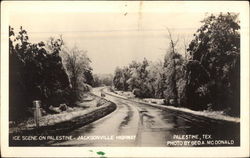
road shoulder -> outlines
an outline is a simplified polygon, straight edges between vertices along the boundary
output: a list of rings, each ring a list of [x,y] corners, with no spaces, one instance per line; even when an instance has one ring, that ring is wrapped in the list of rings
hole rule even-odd
[[[133,102],[147,105],[155,107],[160,109],[171,110],[187,113],[194,115],[200,116],[212,119],[224,121],[236,123],[240,123],[240,118],[228,116],[229,115],[225,115],[218,113],[220,112],[202,111],[197,111],[191,110],[187,108],[179,107],[170,106],[166,105],[161,105],[153,103],[146,102],[141,99],[135,98],[130,98],[116,94],[112,92],[108,91],[105,88],[104,92],[109,95],[110,95],[123,99],[128,100]]]

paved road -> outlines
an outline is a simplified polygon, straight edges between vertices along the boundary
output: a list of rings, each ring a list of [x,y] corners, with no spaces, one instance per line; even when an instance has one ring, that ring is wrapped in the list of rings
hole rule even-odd
[[[163,110],[143,104],[137,103],[106,94],[106,99],[107,99],[117,104],[117,109],[113,112],[103,118],[88,125],[68,133],[67,135],[71,135],[76,139],[67,141],[54,143],[53,145],[60,146],[153,146],[157,147],[162,146],[181,146],[179,140],[189,140],[194,142],[188,146],[196,145],[200,143],[199,141],[215,140],[221,145],[231,143],[233,139],[233,145],[239,145],[239,124],[215,120],[180,112],[168,110]],[[210,139],[208,135],[206,139],[203,139],[203,134],[211,135]],[[94,92],[100,94],[100,89]],[[194,136],[191,139],[189,135]]]

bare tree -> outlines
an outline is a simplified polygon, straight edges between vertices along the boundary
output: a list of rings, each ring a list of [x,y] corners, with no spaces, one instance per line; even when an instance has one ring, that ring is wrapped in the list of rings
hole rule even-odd
[[[184,58],[185,56],[185,60],[187,60],[187,49],[186,40],[187,39],[183,38],[184,51],[185,55]]]
[[[175,51],[176,44],[177,46],[179,39],[178,37],[176,41],[173,40],[171,32],[169,28],[167,28],[168,33],[168,37],[170,41],[170,46],[172,50],[172,51],[175,55],[176,52]]]
[[[165,99],[169,101],[171,105],[172,104],[176,104],[177,102],[178,93],[177,89],[176,80],[176,73],[177,75],[176,68],[176,64],[177,66],[176,59],[178,59],[180,56],[181,55],[177,53],[176,48],[176,44],[177,46],[179,39],[178,41],[178,37],[176,41],[174,41],[171,33],[169,29],[167,28],[168,33],[168,37],[170,41],[169,47],[169,51],[166,55],[164,61],[164,72],[165,72],[163,77],[164,79],[164,86],[165,88],[164,93]]]

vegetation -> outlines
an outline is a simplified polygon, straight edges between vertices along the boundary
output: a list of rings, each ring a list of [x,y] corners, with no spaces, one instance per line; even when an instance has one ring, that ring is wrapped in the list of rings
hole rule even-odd
[[[87,56],[86,51],[79,50],[76,46],[75,47],[71,49],[66,49],[66,47],[63,51],[63,57],[67,73],[69,77],[71,85],[70,83],[70,85],[72,89],[72,94],[73,100],[79,100],[82,98],[82,94],[90,90],[93,83],[92,69],[90,66],[91,61]]]
[[[94,87],[105,86],[112,86],[112,82],[113,76],[112,74],[94,74],[93,77],[93,82],[92,86]]]
[[[221,14],[217,16],[211,15],[203,20],[203,25],[198,30],[190,44],[188,50],[191,56],[191,61],[187,65],[187,80],[188,84],[186,88],[186,96],[187,100],[186,105],[196,107],[202,105],[210,105],[212,109],[226,109],[232,114],[239,115],[240,111],[240,66],[240,39],[238,15],[229,13],[225,14]],[[196,102],[192,102],[191,98],[196,98]]]
[[[239,116],[240,112],[240,35],[239,30],[240,28],[237,14],[227,13],[226,14],[220,13],[218,16],[212,15],[207,17],[202,21],[202,25],[194,35],[194,39],[190,42],[189,46],[183,53],[176,49],[176,45],[178,41],[174,41],[169,31],[170,45],[163,61],[155,62],[151,62],[145,59],[141,62],[134,61],[126,67],[116,69],[113,80],[114,87],[118,90],[128,91],[132,91],[135,96],[142,98],[152,97],[153,98],[164,98],[166,103],[176,106],[180,106],[190,108],[196,110],[223,110],[231,115]],[[184,59],[181,54],[186,54]]]
[[[86,85],[92,82],[91,80],[92,70],[89,65],[90,61],[85,54],[79,57],[79,51],[76,47],[66,52],[66,56],[65,60],[66,70],[61,57],[62,49],[64,44],[62,38],[57,39],[53,38],[49,39],[45,45],[44,41],[37,44],[29,42],[29,38],[26,30],[21,27],[17,35],[16,36],[13,28],[9,26],[9,93],[10,97],[9,102],[9,112],[10,120],[19,120],[32,115],[32,102],[35,100],[42,100],[42,107],[46,112],[50,112],[50,106],[58,106],[64,103],[70,106],[73,106],[75,102],[83,92],[87,90]]]
[[[194,35],[194,38],[184,52],[176,48],[178,41],[173,39],[169,30],[169,47],[163,60],[154,62],[148,61],[145,57],[142,62],[133,61],[127,66],[115,70],[114,76],[109,74],[103,75],[92,74],[91,61],[87,56],[87,52],[81,50],[76,47],[69,49],[65,45],[61,36],[59,39],[51,38],[46,42],[30,43],[27,31],[21,27],[19,32],[15,34],[14,29],[10,27],[9,32],[9,112],[10,120],[18,120],[32,115],[32,102],[35,100],[41,100],[43,109],[50,114],[50,107],[57,106],[61,104],[65,104],[69,106],[74,106],[76,101],[81,100],[83,94],[90,90],[92,85],[94,87],[105,85],[113,85],[117,90],[130,91],[137,97],[142,98],[160,98],[165,100],[165,104],[170,105],[185,107],[195,110],[223,110],[231,115],[239,116],[240,110],[240,28],[237,14],[227,13],[225,14],[221,13],[218,15],[210,15],[203,20],[201,26]],[[181,54],[185,54],[184,58]]]

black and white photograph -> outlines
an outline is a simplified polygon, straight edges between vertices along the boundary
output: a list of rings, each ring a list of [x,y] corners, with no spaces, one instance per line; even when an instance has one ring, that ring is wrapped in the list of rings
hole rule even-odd
[[[169,149],[195,149],[228,147],[237,148],[249,145],[249,130],[246,124],[249,120],[249,98],[244,96],[249,96],[249,59],[249,28],[246,23],[249,11],[249,2],[232,2],[231,9],[217,8],[214,2],[200,10],[202,3],[168,2],[125,1],[111,2],[71,2],[66,1],[58,2],[5,2],[0,7],[6,9],[4,28],[5,49],[1,51],[1,95],[6,104],[1,101],[1,125],[7,132],[5,136],[7,147],[41,147],[42,151],[46,147],[54,147],[62,150],[71,147],[90,147],[88,151],[89,157],[111,157],[105,149],[99,151],[94,147],[159,147]],[[8,81],[3,83],[3,78]],[[231,6],[229,1],[226,5]],[[242,36],[247,37],[244,41]]]

